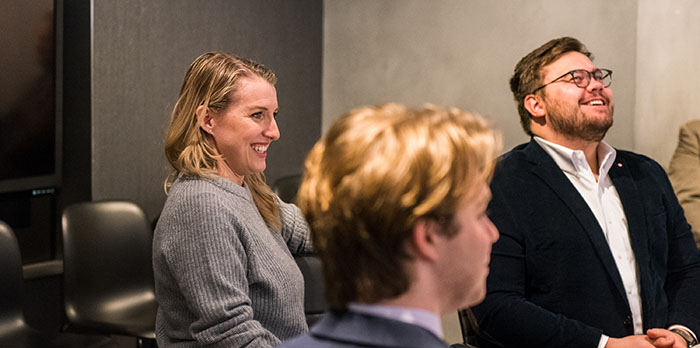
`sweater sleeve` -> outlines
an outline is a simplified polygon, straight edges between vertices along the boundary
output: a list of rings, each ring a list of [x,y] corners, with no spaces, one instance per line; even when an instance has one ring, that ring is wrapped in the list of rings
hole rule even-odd
[[[235,207],[222,206],[214,194],[196,194],[186,201],[182,200],[177,214],[173,214],[173,218],[168,227],[169,238],[164,255],[169,268],[188,307],[194,318],[189,327],[190,334],[201,346],[212,347],[271,347],[279,343],[279,339],[255,320],[248,291],[249,285],[246,277],[248,265],[245,247],[240,238],[244,228],[235,214]]]
[[[292,254],[296,254],[313,253],[313,248],[309,226],[300,210],[296,205],[279,200],[280,206],[280,214],[282,222],[282,235],[286,242],[289,249]]]
[[[700,319],[698,315],[700,311],[700,296],[698,292],[700,285],[700,254],[692,238],[692,233],[677,199],[662,167],[654,161],[649,161],[655,166],[648,171],[655,171],[659,179],[658,186],[663,190],[663,204],[666,210],[666,218],[668,250],[665,254],[667,258],[666,273],[664,288],[668,297],[668,326],[676,324],[684,325],[696,334],[700,333]]]

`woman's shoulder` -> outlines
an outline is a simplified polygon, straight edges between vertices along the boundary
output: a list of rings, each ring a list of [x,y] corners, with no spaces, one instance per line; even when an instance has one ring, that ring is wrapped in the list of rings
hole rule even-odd
[[[210,215],[221,215],[245,218],[253,218],[259,215],[251,194],[248,188],[236,184],[226,179],[218,177],[199,177],[182,175],[172,184],[163,211],[175,211],[180,215],[199,215],[203,214]]]
[[[180,176],[172,185],[159,219],[159,225],[168,231],[180,230],[185,233],[194,228],[199,230],[203,233],[216,233],[221,230],[237,230],[243,227],[254,213],[255,205],[246,198],[244,193],[240,193],[215,179],[196,177],[188,177]]]
[[[204,214],[225,214],[226,211],[234,211],[236,206],[245,205],[246,199],[240,194],[224,189],[214,181],[199,177],[189,177],[180,175],[173,183],[169,189],[167,198],[160,217],[171,216],[176,220],[187,219],[192,216],[196,216]]]
[[[182,196],[190,197],[195,196],[220,196],[228,200],[244,199],[242,200],[252,201],[252,197],[247,189],[228,180],[217,176],[203,177],[187,175],[180,175],[173,183],[168,194],[168,198]]]

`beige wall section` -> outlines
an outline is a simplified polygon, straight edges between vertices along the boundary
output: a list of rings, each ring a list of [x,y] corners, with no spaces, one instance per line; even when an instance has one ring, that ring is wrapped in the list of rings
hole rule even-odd
[[[458,343],[463,343],[461,328],[459,322],[459,318],[457,312],[452,312],[445,315],[441,318],[443,328],[443,332],[445,340],[451,344]]]
[[[507,84],[514,66],[523,55],[552,38],[568,35],[581,39],[595,55],[597,65],[615,70],[613,84],[616,106],[615,125],[606,139],[615,146],[632,150],[634,144],[633,132],[635,105],[634,89],[635,85],[637,0],[605,1],[514,0],[510,1],[425,0],[324,0],[323,118],[324,130],[347,109],[360,105],[394,101],[416,106],[426,102],[442,105],[451,105],[485,114],[503,131],[506,150],[528,139],[519,126],[517,112]]]
[[[507,84],[514,66],[521,57],[549,39],[567,35],[576,37],[583,41],[596,56],[595,64],[614,70],[613,87],[616,105],[615,124],[606,139],[617,148],[634,149],[636,51],[637,0],[607,1],[512,0],[508,1],[426,0],[324,0],[323,123],[324,130],[345,111],[355,106],[394,101],[416,106],[429,102],[441,105],[451,105],[485,114],[503,131],[505,150],[527,140],[519,124],[517,112]],[[456,313],[443,316],[446,339],[451,343],[461,342],[461,335]],[[651,17],[652,1],[642,4]]]
[[[639,0],[637,45],[636,118],[634,131],[636,150],[657,160],[663,166],[667,167],[677,144],[678,130],[681,124],[700,117],[700,66],[699,62],[700,44],[698,37],[700,30],[700,2],[692,0],[654,1],[649,0]]]

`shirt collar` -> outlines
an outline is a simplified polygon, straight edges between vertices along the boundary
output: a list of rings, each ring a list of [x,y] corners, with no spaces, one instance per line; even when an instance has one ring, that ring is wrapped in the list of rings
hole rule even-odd
[[[440,318],[436,315],[427,311],[415,308],[404,307],[350,302],[347,307],[350,311],[399,321],[419,326],[428,330],[438,337],[443,337],[443,332]]]
[[[538,136],[534,136],[535,141],[550,155],[555,162],[564,172],[581,177],[593,172],[588,163],[582,150],[574,150],[566,147],[546,140]],[[616,158],[616,150],[605,141],[601,141],[597,148],[597,157],[601,159],[599,169],[599,181],[606,177]]]

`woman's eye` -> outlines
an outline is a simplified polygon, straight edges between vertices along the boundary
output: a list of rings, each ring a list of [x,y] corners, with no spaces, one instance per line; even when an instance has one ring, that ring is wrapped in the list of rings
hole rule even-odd
[[[251,115],[251,117],[255,119],[261,119],[263,116],[262,112],[257,112]]]

